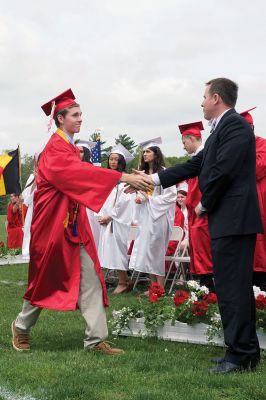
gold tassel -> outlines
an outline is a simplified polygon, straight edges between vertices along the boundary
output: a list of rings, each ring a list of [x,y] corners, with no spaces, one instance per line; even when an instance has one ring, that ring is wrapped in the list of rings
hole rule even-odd
[[[65,219],[63,223],[64,224],[64,228],[67,228],[68,227],[69,219],[69,213],[68,211]]]

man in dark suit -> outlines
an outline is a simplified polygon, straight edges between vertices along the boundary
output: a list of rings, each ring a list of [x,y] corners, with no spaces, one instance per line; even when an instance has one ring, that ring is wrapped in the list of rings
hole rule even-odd
[[[206,212],[208,217],[211,240],[215,285],[224,331],[224,337],[227,348],[224,358],[213,360],[217,362],[216,367],[208,370],[213,373],[227,373],[255,367],[260,358],[260,353],[255,324],[255,304],[252,285],[252,273],[254,252],[257,232],[262,232],[262,226],[256,189],[255,166],[255,139],[253,131],[248,124],[234,109],[237,100],[238,86],[230,80],[225,78],[218,78],[207,82],[202,105],[205,119],[212,121],[211,134],[207,140],[203,150],[186,163],[172,167],[152,176],[155,185],[161,184],[163,188],[171,186],[182,180],[198,176],[200,189],[202,193],[201,201],[195,210],[199,218]]]

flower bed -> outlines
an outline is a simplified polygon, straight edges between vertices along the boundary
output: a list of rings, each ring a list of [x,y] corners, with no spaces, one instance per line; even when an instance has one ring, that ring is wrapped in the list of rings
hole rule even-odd
[[[146,298],[141,298],[136,306],[130,307],[125,307],[118,311],[114,311],[112,323],[113,327],[113,333],[118,335],[137,336],[145,337],[148,336],[156,336],[162,339],[204,344],[211,343],[218,345],[223,345],[223,331],[217,302],[217,298],[214,293],[210,293],[206,287],[200,285],[195,281],[188,281],[186,287],[181,290],[177,290],[171,298],[164,295],[164,289],[154,282],[149,288],[149,296]],[[260,342],[262,348],[266,348],[266,313],[266,293],[261,291],[258,287],[254,287],[254,293],[256,301],[257,315],[257,329]]]
[[[1,241],[0,244],[0,258],[4,258],[3,259],[10,257],[13,257],[18,255],[21,254],[21,250],[20,248],[14,249],[10,249],[6,246],[5,246],[4,242]]]

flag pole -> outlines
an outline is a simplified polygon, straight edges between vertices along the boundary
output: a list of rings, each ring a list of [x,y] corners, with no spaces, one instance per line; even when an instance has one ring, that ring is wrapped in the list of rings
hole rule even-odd
[[[22,176],[21,163],[21,159],[20,146],[18,143],[18,155],[19,171],[19,181],[21,189],[22,192]],[[24,215],[24,211],[23,202],[21,206],[22,223],[23,227],[24,227],[25,218]]]

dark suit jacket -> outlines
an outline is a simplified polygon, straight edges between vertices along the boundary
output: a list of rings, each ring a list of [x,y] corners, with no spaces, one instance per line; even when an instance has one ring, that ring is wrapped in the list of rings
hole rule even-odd
[[[233,109],[232,109],[225,113],[215,130],[208,138],[203,150],[186,163],[174,166],[159,173],[160,182],[164,188],[195,176],[199,176],[199,186],[202,193],[202,205],[207,209],[210,235],[212,239],[234,235],[242,235],[263,232],[256,188],[255,167],[255,137],[250,125]]]

